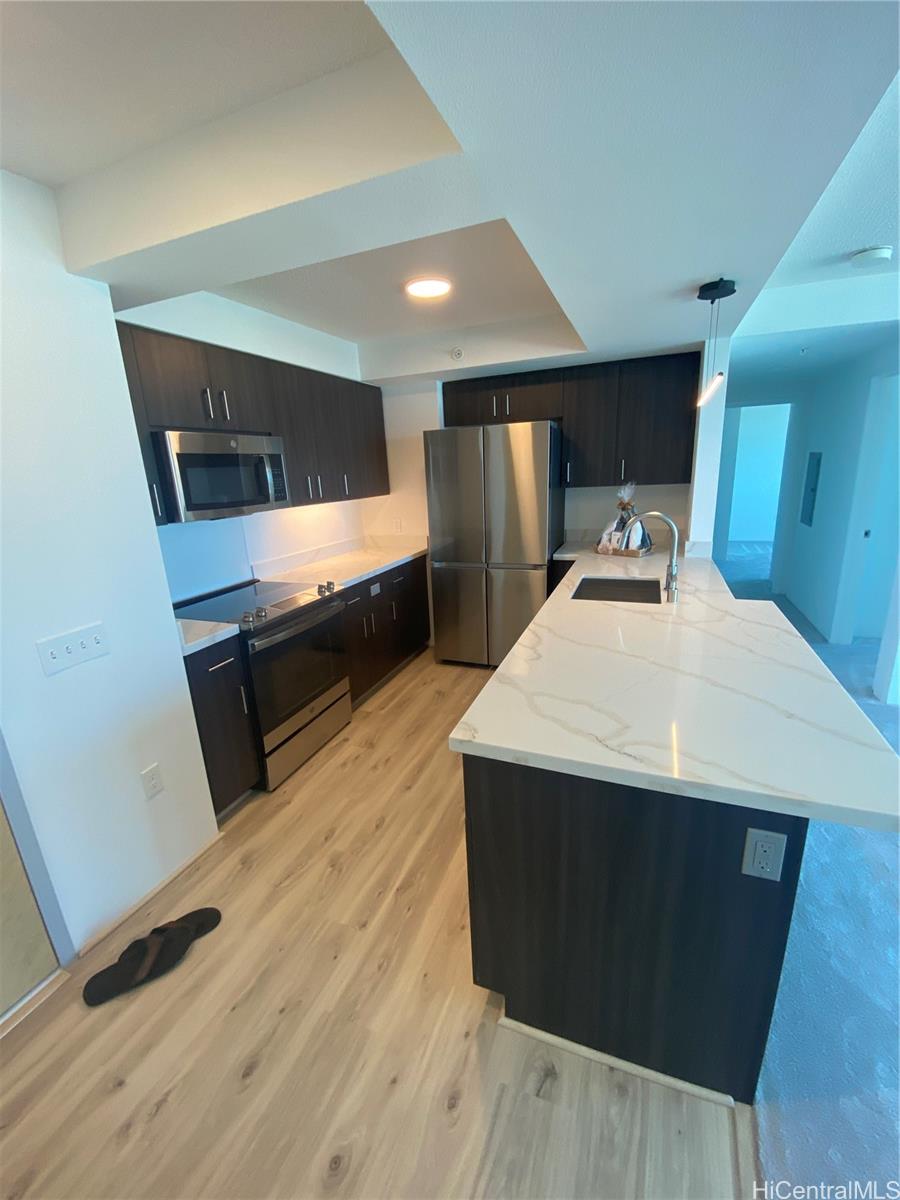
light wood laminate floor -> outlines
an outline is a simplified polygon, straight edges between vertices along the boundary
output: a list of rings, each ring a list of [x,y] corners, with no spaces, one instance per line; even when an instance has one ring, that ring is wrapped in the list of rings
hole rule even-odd
[[[738,1195],[739,1158],[732,1109],[608,1067],[497,1025],[500,1000],[471,983],[461,767],[446,745],[448,733],[488,677],[481,670],[435,665],[425,653],[354,714],[352,725],[272,796],[262,796],[236,815],[214,846],[75,965],[70,979],[2,1040],[2,1184],[8,1197],[155,1197],[603,1197],[716,1198]],[[173,974],[98,1009],[87,1009],[79,997],[85,978],[116,955],[128,940],[185,910],[205,904],[223,909],[221,927],[197,943]]]

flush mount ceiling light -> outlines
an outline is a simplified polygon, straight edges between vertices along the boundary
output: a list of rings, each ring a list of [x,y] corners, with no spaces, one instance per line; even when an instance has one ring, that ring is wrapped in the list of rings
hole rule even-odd
[[[415,299],[435,299],[445,297],[451,290],[452,285],[448,280],[438,277],[422,277],[406,282],[405,289],[406,293]]]
[[[711,346],[711,354],[707,354],[709,370],[708,376],[704,379],[697,401],[697,408],[702,407],[712,396],[724,380],[724,372],[716,370],[716,361],[718,334],[718,302],[736,293],[735,281],[721,278],[705,283],[698,289],[697,300],[710,302],[710,317],[707,344]]]
[[[884,245],[859,250],[850,254],[850,261],[855,266],[862,267],[875,262],[892,260],[894,247],[890,245]]]

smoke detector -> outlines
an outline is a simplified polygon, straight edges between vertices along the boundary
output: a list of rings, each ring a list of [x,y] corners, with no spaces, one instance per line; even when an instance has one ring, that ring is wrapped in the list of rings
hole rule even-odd
[[[455,361],[463,360],[464,352],[461,347],[453,347],[450,351],[450,357]]]
[[[890,261],[893,256],[893,245],[883,245],[859,250],[850,254],[850,260],[854,266],[862,267],[872,263]]]

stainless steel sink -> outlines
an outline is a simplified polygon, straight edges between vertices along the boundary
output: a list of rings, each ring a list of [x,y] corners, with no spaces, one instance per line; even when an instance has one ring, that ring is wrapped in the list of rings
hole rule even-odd
[[[638,578],[602,576],[598,577],[586,576],[581,579],[572,595],[571,599],[661,604],[661,592],[659,580],[654,578]]]

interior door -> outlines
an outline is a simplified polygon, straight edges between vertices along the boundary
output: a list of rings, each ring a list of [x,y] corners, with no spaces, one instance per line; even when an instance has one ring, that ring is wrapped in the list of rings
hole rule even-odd
[[[52,973],[59,964],[49,939],[3,808],[0,804],[0,1014],[4,1013]]]
[[[483,564],[485,560],[484,457],[482,429],[478,427],[463,427],[452,429],[426,431],[424,436],[428,514],[431,560],[436,563],[460,563]]]
[[[484,429],[485,487],[485,518],[487,562],[493,564],[541,565],[548,559],[549,519],[550,425],[546,421],[492,426]]]
[[[438,659],[486,665],[488,661],[488,649],[486,607],[486,570],[481,565],[461,566],[432,565],[432,591],[434,615],[435,652]]]
[[[547,567],[533,568],[489,567],[487,571],[488,661],[491,666],[498,666],[502,661],[547,599]]]

